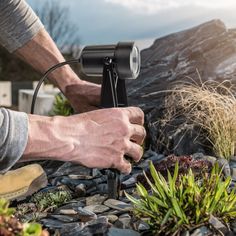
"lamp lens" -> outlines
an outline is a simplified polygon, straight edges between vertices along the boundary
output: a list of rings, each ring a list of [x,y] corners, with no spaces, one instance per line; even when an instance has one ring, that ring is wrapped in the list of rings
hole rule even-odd
[[[140,67],[140,54],[138,48],[135,46],[134,46],[130,55],[130,67],[132,72],[135,76],[136,77],[138,75]]]

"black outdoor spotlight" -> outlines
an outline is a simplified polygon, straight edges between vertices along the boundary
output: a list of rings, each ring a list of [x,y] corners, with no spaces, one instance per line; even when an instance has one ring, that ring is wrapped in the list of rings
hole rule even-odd
[[[134,44],[134,42],[121,42],[115,45],[88,46],[83,49],[81,53],[80,60],[82,71],[88,76],[102,76],[101,103],[101,108],[122,107],[128,106],[125,82],[126,79],[136,79],[139,74],[140,68],[140,53],[138,49]],[[109,169],[107,173],[108,181],[108,198],[119,198],[120,182],[120,176],[118,171],[113,169]]]
[[[140,68],[140,54],[138,49],[133,42],[121,42],[115,45],[109,45],[87,46],[83,49],[80,55],[80,60],[82,71],[88,76],[102,76],[103,78],[102,82],[101,103],[102,108],[118,107],[122,107],[127,106],[127,99],[125,83],[125,79],[136,79],[139,74]]]
[[[74,59],[57,64],[47,70],[39,82],[34,92],[31,108],[31,114],[33,114],[37,96],[40,87],[49,74],[59,67],[69,64],[73,64],[80,63],[84,74],[90,76],[99,76],[103,77],[102,81],[101,98],[101,108],[122,107],[128,106],[125,82],[126,79],[136,79],[139,74],[140,68],[140,53],[138,49],[134,44],[134,42],[120,42],[115,45],[108,45],[86,46],[82,51],[79,59]],[[108,192],[109,198],[118,198],[119,196],[120,181],[119,172],[111,168],[108,172]]]

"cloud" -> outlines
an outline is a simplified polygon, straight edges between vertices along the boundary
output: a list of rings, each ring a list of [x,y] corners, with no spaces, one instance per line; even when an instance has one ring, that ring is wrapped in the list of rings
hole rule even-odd
[[[236,7],[236,1],[234,0],[105,0],[105,2],[120,5],[131,10],[135,10],[138,13],[148,14],[153,14],[166,9],[183,7],[188,6],[192,6],[208,8],[213,9],[225,9],[233,7]]]

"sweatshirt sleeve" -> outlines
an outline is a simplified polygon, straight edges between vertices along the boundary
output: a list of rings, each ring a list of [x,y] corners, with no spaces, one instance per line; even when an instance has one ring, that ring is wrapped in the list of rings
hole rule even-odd
[[[3,173],[10,169],[20,158],[22,156],[27,144],[28,136],[28,117],[26,113],[13,111],[4,108],[0,108],[0,173]]]
[[[9,52],[13,52],[25,44],[34,37],[43,26],[41,22],[29,5],[27,4],[25,0],[0,0],[0,42]]]

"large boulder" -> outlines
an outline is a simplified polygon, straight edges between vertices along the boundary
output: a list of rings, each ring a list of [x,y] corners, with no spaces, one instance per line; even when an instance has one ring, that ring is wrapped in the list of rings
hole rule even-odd
[[[229,80],[234,84],[236,81],[236,30],[232,29],[227,29],[223,22],[219,20],[213,20],[208,22],[187,30],[176,33],[157,39],[150,48],[146,49],[141,52],[142,63],[140,77],[136,80],[128,81],[127,85],[130,105],[138,105],[146,111],[146,121],[149,137],[148,142],[156,151],[168,154],[173,152],[178,155],[191,154],[195,152],[203,152],[211,154],[211,150],[205,148],[206,144],[202,145],[195,139],[198,135],[198,131],[185,126],[183,120],[176,120],[175,125],[179,128],[174,130],[172,127],[168,127],[163,135],[163,130],[160,130],[159,122],[162,118],[166,111],[163,104],[166,93],[162,92],[168,90],[172,85],[181,83],[181,81],[199,81],[214,80],[218,81]]]
[[[144,108],[151,106],[155,107],[158,106],[163,97],[163,94],[158,92],[166,89],[172,84],[181,80],[188,80],[187,76],[195,80],[199,80],[199,74],[203,81],[208,80],[216,80],[220,81],[225,80],[230,80],[234,83],[236,80],[236,29],[227,29],[223,22],[219,20],[213,20],[208,22],[187,30],[176,33],[157,39],[150,48],[146,49],[141,52],[141,72],[138,80],[128,81],[128,92],[130,100],[130,104],[134,105],[138,105]]]

